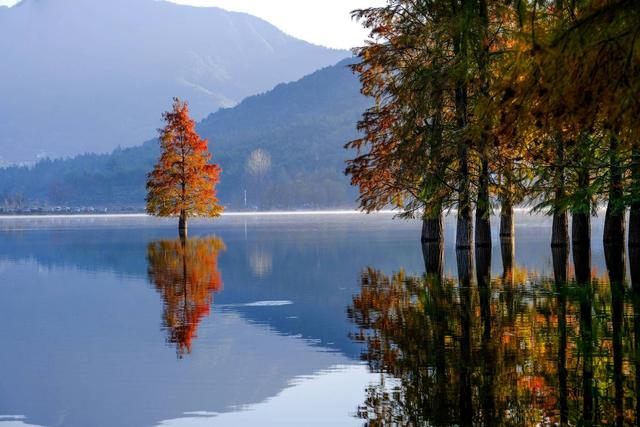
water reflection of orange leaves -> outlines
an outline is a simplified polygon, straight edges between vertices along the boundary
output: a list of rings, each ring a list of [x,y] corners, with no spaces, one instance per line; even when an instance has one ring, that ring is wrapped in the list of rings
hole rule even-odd
[[[602,351],[606,350],[606,354],[610,354],[609,355],[613,354],[613,340],[610,338],[602,338],[599,342],[599,346]]]
[[[546,390],[546,381],[544,377],[540,376],[523,376],[518,378],[517,382],[517,386],[519,390],[527,390],[535,396],[540,396],[545,395],[544,391]]]
[[[506,332],[502,334],[502,344],[505,345],[510,345],[514,339],[515,338],[512,333]]]
[[[359,327],[353,337],[368,346],[363,355],[372,370],[393,376],[398,380],[392,393],[383,380],[375,393],[370,390],[365,404],[358,413],[369,420],[382,413],[387,422],[370,423],[366,425],[460,425],[458,406],[461,382],[460,367],[470,367],[472,372],[491,372],[488,376],[472,374],[470,382],[472,406],[478,418],[485,411],[483,397],[490,397],[496,425],[506,425],[517,419],[520,425],[552,425],[559,421],[561,396],[566,396],[571,419],[579,419],[584,383],[585,345],[593,346],[593,382],[601,399],[603,421],[614,412],[613,352],[612,295],[610,286],[588,286],[572,283],[556,283],[550,279],[532,280],[530,276],[497,293],[495,280],[487,290],[478,286],[462,289],[451,279],[433,280],[429,276],[411,277],[401,273],[389,277],[371,268],[361,276],[361,292],[354,296],[348,317]],[[634,390],[635,367],[629,352],[634,348],[629,333],[624,333],[622,349],[626,354],[623,361],[625,396]],[[592,305],[592,341],[587,344],[581,332],[584,300]],[[471,358],[465,355],[462,336],[471,338]],[[634,312],[632,304],[626,300],[624,310],[631,319]],[[561,378],[562,371],[566,374],[563,385]],[[493,391],[489,396],[483,392],[489,389]]]
[[[513,268],[513,276],[514,282],[522,285],[526,283],[530,280],[537,280],[539,275],[536,271],[530,271],[525,268]]]
[[[603,276],[596,267],[592,267],[590,274],[591,279],[594,280],[601,281],[608,284],[608,279],[605,274],[604,276]],[[574,281],[575,279],[575,270],[574,266],[569,266],[568,271],[568,277],[573,278]]]
[[[525,268],[515,267],[506,272],[503,276],[494,278],[492,281],[492,286],[500,288],[504,288],[506,286],[524,286],[528,281],[535,280],[538,278],[537,272],[531,272]]]
[[[158,241],[149,244],[147,252],[149,278],[160,293],[164,303],[163,325],[169,333],[168,342],[176,344],[179,357],[191,352],[192,341],[196,334],[199,323],[205,317],[209,315],[214,293],[221,291],[223,285],[218,265],[218,254],[226,248],[220,238],[203,238],[205,239],[173,240]]]

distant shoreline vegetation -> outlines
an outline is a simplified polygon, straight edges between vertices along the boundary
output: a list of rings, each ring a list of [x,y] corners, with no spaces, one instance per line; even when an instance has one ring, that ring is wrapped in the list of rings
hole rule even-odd
[[[364,217],[391,216],[400,221],[401,211],[388,209],[367,213],[355,208],[351,209],[293,210],[240,210],[226,211],[221,214],[222,217],[246,217],[261,216],[265,217],[288,216],[342,216],[359,215]],[[145,212],[144,208],[124,210],[111,210],[107,209],[101,210],[43,210],[7,211],[0,208],[0,218],[45,218],[104,217],[136,217],[155,218]],[[530,208],[518,207],[514,209],[515,215],[543,219],[551,221],[552,217],[544,213],[538,212],[530,212]],[[456,217],[458,211],[454,209],[444,215],[444,218],[450,219]],[[597,218],[604,220],[605,207],[600,207]],[[194,217],[196,221],[209,220],[204,217]],[[498,218],[500,213],[493,213],[492,218]],[[419,218],[413,219],[418,222],[422,220]]]
[[[154,216],[147,214],[143,209],[135,212],[129,211],[116,212],[118,211],[69,212],[48,211],[32,212],[23,212],[7,213],[0,210],[0,218],[40,217],[44,218],[51,217],[137,217],[155,218]],[[368,214],[356,209],[351,210],[323,210],[271,211],[231,211],[222,213],[221,216],[225,217],[242,216],[285,216],[336,215],[366,215],[370,216],[381,215],[396,215],[397,212],[389,210],[378,211],[372,214]],[[196,220],[206,220],[210,218],[199,217],[195,217]]]

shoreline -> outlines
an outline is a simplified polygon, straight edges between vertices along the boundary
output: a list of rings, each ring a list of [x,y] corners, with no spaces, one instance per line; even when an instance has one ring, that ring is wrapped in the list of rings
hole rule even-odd
[[[328,216],[351,215],[394,215],[398,212],[387,210],[369,214],[356,210],[328,210],[326,211],[273,211],[251,212],[227,212],[222,214],[221,217],[243,217],[266,216]],[[31,219],[81,219],[104,218],[137,218],[160,219],[169,219],[169,217],[157,217],[142,213],[121,213],[123,214],[114,213],[112,214],[60,214],[4,215],[0,215],[0,220]],[[215,219],[213,218],[206,218],[194,217],[191,219],[200,220]]]
[[[302,210],[298,211],[237,211],[223,212],[221,217],[267,217],[290,216],[354,216],[397,215],[402,213],[400,211],[390,210],[384,210],[368,213],[358,210],[313,210],[309,211]],[[163,220],[171,219],[173,217],[157,217],[149,215],[145,213],[81,213],[77,214],[69,213],[52,213],[40,214],[37,213],[33,214],[0,214],[0,221],[23,219],[84,219],[107,218],[143,218]],[[547,217],[551,218],[551,216],[541,212],[531,212],[529,208],[523,207],[518,207],[514,209],[516,214],[521,215],[528,215],[534,217]],[[605,213],[606,207],[599,207],[595,217]],[[457,211],[454,208],[443,216],[448,217],[455,215]],[[192,217],[189,219],[198,220],[211,220],[216,218],[196,217]],[[499,209],[495,209],[492,214],[492,217],[499,217]]]

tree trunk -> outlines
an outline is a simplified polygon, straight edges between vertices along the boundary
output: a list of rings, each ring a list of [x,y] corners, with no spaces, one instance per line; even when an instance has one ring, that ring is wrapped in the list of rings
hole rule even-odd
[[[575,279],[578,285],[590,285],[591,281],[591,250],[590,245],[581,243],[574,244],[573,251],[573,256],[575,275]]]
[[[618,244],[622,245],[624,243],[625,225],[625,210],[623,198],[623,171],[618,151],[619,142],[616,137],[610,137],[610,160],[609,183],[609,197],[604,226],[603,240],[605,244]]]
[[[439,242],[444,240],[443,227],[443,215],[442,208],[438,208],[433,214],[426,214],[423,218],[423,224],[421,238],[421,243],[434,242]]]
[[[469,288],[471,284],[471,277],[473,269],[472,258],[472,253],[470,249],[457,249],[456,252],[456,256],[458,275],[458,281],[460,282],[460,286]]]
[[[609,278],[611,293],[612,332],[613,365],[614,381],[615,425],[620,426],[624,426],[624,406],[623,371],[622,367],[623,361],[623,325],[624,303],[625,285],[624,285],[626,269],[625,254],[623,243],[617,242],[616,244],[605,244],[605,259]]]
[[[560,247],[569,245],[569,236],[568,217],[566,209],[562,205],[562,201],[565,196],[565,144],[562,136],[558,133],[556,139],[558,147],[554,175],[554,198],[553,223],[551,241],[551,247]]]
[[[472,264],[471,253],[470,249],[456,250],[458,272],[458,276],[460,287],[460,337],[459,341],[460,353],[459,366],[457,366],[459,377],[459,414],[460,420],[459,424],[463,426],[472,426],[473,407],[472,402],[472,359],[471,336],[472,302],[470,285],[471,285]]]
[[[579,212],[572,214],[572,242],[574,246],[589,246],[591,243],[591,218],[590,214],[586,213]]]
[[[435,242],[422,242],[423,257],[425,265],[425,270],[428,276],[429,275],[435,276],[440,279],[442,278],[444,269],[444,247],[443,240]]]
[[[492,243],[491,238],[491,228],[490,219],[491,211],[489,191],[489,168],[487,160],[482,160],[481,173],[479,178],[478,197],[476,208],[476,214],[475,243],[476,247],[490,247]]]
[[[459,190],[457,227],[456,242],[456,247],[460,249],[466,249],[471,248],[472,240],[472,215],[470,201],[469,167],[468,163],[469,152],[468,141],[458,141],[458,159],[460,164],[459,177]],[[462,131],[468,126],[468,92],[467,83],[464,78],[460,78],[456,81],[455,92],[455,106],[456,124],[457,130]],[[466,62],[468,54],[468,35],[465,29],[461,29],[459,33],[455,33],[453,43],[454,53],[458,62],[462,64]],[[455,1],[453,4],[453,13],[455,16],[462,17],[470,11],[470,7],[472,3],[468,0],[462,0],[459,5]]]
[[[500,239],[501,247],[501,255],[503,267],[503,278],[511,274],[514,266],[515,258],[515,252],[514,237],[504,237]]]
[[[472,241],[472,224],[471,209],[467,206],[458,210],[457,228],[456,241],[456,249],[470,249]]]
[[[578,245],[591,246],[591,201],[586,194],[584,199],[580,204],[572,215],[572,241],[574,246]],[[583,166],[578,176],[578,185],[579,189],[586,189],[590,184],[590,179],[588,169]]]
[[[510,200],[507,198],[502,201],[500,217],[500,238],[513,238],[515,234],[514,210],[513,205]]]
[[[179,233],[181,237],[186,238],[188,232],[187,219],[187,215],[185,211],[181,211],[179,219]]]
[[[463,146],[460,150],[461,171],[460,169],[461,181],[461,186],[458,203],[457,221],[456,244],[456,249],[470,249],[472,244],[472,235],[473,231],[472,220],[472,213],[470,203],[469,174],[468,165],[468,149]]]
[[[477,284],[487,287],[490,285],[491,277],[491,249],[486,247],[482,247],[475,251],[476,267],[476,272]]]
[[[552,236],[551,245],[553,247],[567,247],[569,244],[569,234],[568,219],[568,215],[566,211],[556,211],[553,216]]]
[[[460,150],[461,166],[461,189],[459,194],[457,220],[456,247],[458,249],[471,249],[473,228],[472,223],[472,213],[470,203],[469,177],[468,164],[468,151],[465,147]]]
[[[580,289],[580,322],[579,320],[583,368],[582,376],[583,382],[582,386],[583,398],[583,413],[584,425],[593,425],[593,413],[594,407],[593,384],[594,372],[593,349],[594,348],[593,337],[591,283],[591,253],[589,244],[574,244],[573,251],[574,265],[576,282]]]
[[[631,175],[632,173],[631,200],[631,205],[629,223],[629,227],[628,242],[629,246],[640,247],[640,142],[638,142],[633,146],[632,156]]]
[[[568,260],[569,252],[567,247],[560,246],[552,248],[552,254],[554,275],[554,279],[557,286],[563,285],[567,285],[568,273]]]
[[[444,270],[444,251],[443,214],[441,205],[430,211],[425,211],[422,230],[421,240],[425,265],[426,273],[441,278]]]
[[[503,282],[503,292],[507,315],[507,318],[509,322],[513,321],[516,311],[514,288],[514,275],[515,253],[514,236],[509,237],[503,237],[500,239],[501,247],[501,254],[503,270],[502,280]]]
[[[489,426],[493,425],[497,417],[496,413],[495,396],[495,389],[498,378],[496,374],[496,347],[492,338],[491,292],[491,247],[486,246],[476,248],[476,275],[479,293],[480,309],[480,315],[482,326],[481,353],[480,363],[482,372],[480,389],[482,414],[483,414],[482,421],[483,425]]]
[[[567,386],[568,374],[566,365],[567,355],[567,319],[566,286],[568,274],[568,257],[569,253],[567,245],[552,247],[552,252],[555,286],[555,292],[557,296],[558,316],[558,352],[557,365],[559,381],[559,397],[560,425],[564,426],[568,425],[569,416],[568,401],[568,390]]]
[[[604,226],[603,241],[606,244],[623,244],[625,236],[625,213],[623,209],[620,213],[616,208],[611,205],[612,201],[609,201],[606,213]]]
[[[476,247],[490,247],[492,243],[491,238],[491,226],[490,222],[491,210],[489,188],[489,151],[490,135],[488,128],[484,128],[479,145],[479,152],[481,159],[481,168],[478,180],[478,194],[476,206],[476,214],[475,243]],[[480,0],[478,3],[478,15],[481,25],[481,37],[478,41],[480,45],[475,47],[479,50],[479,61],[480,93],[488,98],[490,83],[489,64],[490,44],[491,37],[489,31],[489,14],[486,0]]]

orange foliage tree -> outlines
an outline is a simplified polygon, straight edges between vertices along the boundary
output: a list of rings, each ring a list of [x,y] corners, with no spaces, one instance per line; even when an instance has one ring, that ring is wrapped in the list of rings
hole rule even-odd
[[[204,317],[209,315],[214,293],[221,291],[223,284],[218,266],[218,254],[226,248],[221,238],[213,238],[169,240],[150,243],[147,249],[148,269],[149,278],[161,294],[164,304],[163,321],[169,335],[168,342],[176,345],[179,358],[192,351],[192,341],[196,334],[199,323]]]
[[[187,103],[174,98],[173,111],[162,114],[166,125],[160,132],[161,155],[152,172],[148,175],[147,188],[148,193],[146,210],[149,214],[164,217],[180,216],[180,233],[186,233],[188,216],[218,217],[224,210],[217,200],[215,186],[219,180],[220,166],[210,163],[211,155],[208,150],[208,141],[199,137],[195,130],[195,123],[190,117]]]

